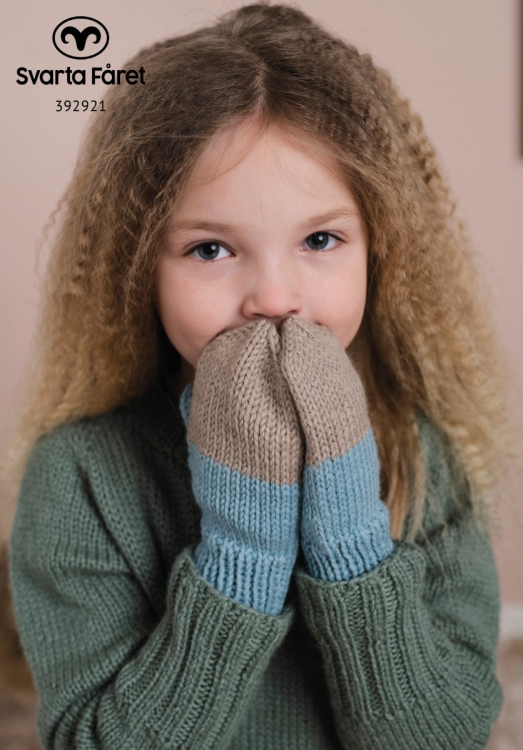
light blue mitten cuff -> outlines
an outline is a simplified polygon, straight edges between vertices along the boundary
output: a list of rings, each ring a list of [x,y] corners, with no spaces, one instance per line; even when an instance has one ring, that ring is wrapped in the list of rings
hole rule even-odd
[[[188,440],[188,463],[191,475],[193,493],[202,513],[201,525],[202,539],[193,551],[192,558],[201,576],[220,592],[256,610],[275,615],[282,612],[299,544],[298,534],[301,487],[298,483],[291,485],[272,483],[247,476],[220,464],[202,453],[192,441]],[[183,420],[188,429],[193,390],[193,382],[183,389],[179,403]]]
[[[392,554],[395,544],[391,538],[389,509],[380,498],[379,463],[374,434],[371,429],[365,438],[341,457],[326,460],[317,466],[306,466],[303,475],[303,503],[301,527],[301,542],[307,569],[311,576],[329,582],[345,581],[369,571]]]

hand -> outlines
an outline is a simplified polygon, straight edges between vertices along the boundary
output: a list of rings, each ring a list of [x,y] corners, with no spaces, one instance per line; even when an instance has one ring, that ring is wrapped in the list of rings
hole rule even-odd
[[[304,454],[304,440],[295,406],[279,366],[280,338],[274,325],[266,320],[259,320],[220,335],[206,346],[197,364],[194,382],[185,387],[180,400],[180,408],[188,430],[189,464],[195,498],[202,510],[202,540],[194,553],[194,559],[203,576],[222,592],[254,608],[275,614],[281,611],[298,551],[300,486]]]
[[[377,448],[368,412],[364,386],[349,357],[337,337],[325,327],[311,324],[295,316],[285,319],[281,329],[280,366],[296,406],[304,433],[306,446],[300,538],[308,570],[314,577],[329,581],[347,580],[372,568],[392,552],[394,545],[390,537],[390,520],[388,508],[380,499],[379,464]]]

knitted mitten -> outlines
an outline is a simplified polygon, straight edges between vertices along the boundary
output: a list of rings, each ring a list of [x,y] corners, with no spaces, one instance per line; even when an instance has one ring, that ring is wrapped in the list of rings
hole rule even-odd
[[[299,546],[299,519],[300,485],[304,454],[304,441],[294,403],[279,368],[280,339],[275,326],[266,320],[259,320],[220,335],[206,346],[197,364],[194,382],[185,387],[180,399],[180,409],[187,428],[188,458],[194,496],[202,511],[201,529],[202,540],[193,552],[193,559],[202,576],[222,593],[252,608],[270,614],[281,614]]]
[[[369,418],[365,393],[362,382],[346,352],[336,336],[325,327],[311,324],[293,316],[284,321],[281,331],[280,365],[297,407],[306,442],[305,466],[303,476],[302,516],[300,537],[307,570],[313,577],[332,582],[347,580],[370,570],[391,554],[395,546],[390,536],[390,520],[388,507],[380,500],[379,462],[376,442]]]

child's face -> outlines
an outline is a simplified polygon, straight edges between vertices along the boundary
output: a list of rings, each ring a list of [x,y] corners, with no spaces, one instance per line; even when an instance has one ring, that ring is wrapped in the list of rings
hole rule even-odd
[[[352,193],[333,172],[311,154],[292,143],[282,131],[272,127],[260,138],[243,123],[231,134],[221,134],[219,142],[205,153],[194,175],[189,190],[173,215],[172,228],[158,265],[157,288],[158,311],[167,335],[182,357],[185,384],[193,379],[195,367],[206,345],[221,332],[243,326],[253,320],[266,318],[277,323],[281,316],[295,314],[309,322],[326,326],[346,349],[356,335],[364,313],[367,275],[367,234]],[[339,209],[347,209],[358,214],[310,222],[313,217]],[[229,227],[176,228],[181,221],[225,225]]]

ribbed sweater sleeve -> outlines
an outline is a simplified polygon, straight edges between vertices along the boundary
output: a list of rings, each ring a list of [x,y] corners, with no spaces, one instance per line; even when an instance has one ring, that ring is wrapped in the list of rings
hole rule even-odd
[[[503,694],[495,674],[500,605],[498,575],[489,539],[480,533],[469,508],[444,515],[449,527],[437,522],[424,539],[416,543],[398,539],[393,553],[372,569],[348,581],[325,582],[310,576],[301,566],[295,573],[301,611],[320,648],[338,735],[345,750],[418,750],[424,746],[435,750],[482,750],[487,746],[492,727],[502,706]],[[443,471],[436,479],[439,497],[451,491]]]
[[[170,573],[163,616],[157,615],[104,524],[96,499],[99,488],[95,476],[87,476],[75,452],[75,444],[64,430],[44,436],[34,446],[24,474],[10,544],[10,578],[16,621],[39,694],[37,724],[43,750],[147,750],[226,748],[241,721],[271,657],[289,629],[294,609],[288,605],[280,616],[263,614],[217,592],[197,571],[188,546],[178,555]],[[145,555],[147,550],[136,549],[136,555]]]

